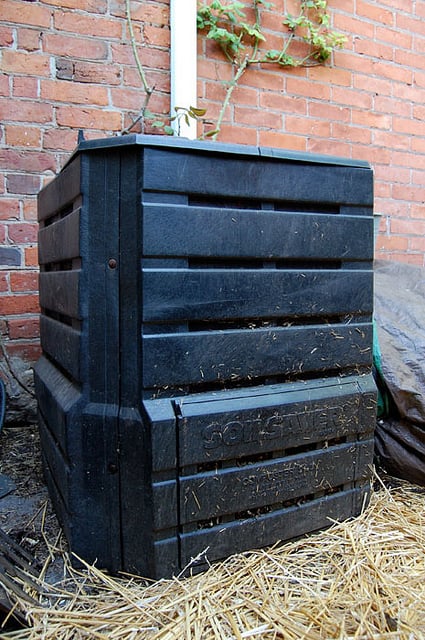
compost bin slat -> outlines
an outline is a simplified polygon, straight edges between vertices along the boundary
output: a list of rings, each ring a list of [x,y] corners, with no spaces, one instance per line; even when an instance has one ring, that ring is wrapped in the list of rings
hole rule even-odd
[[[310,386],[289,392],[284,384],[275,386],[273,393],[261,396],[254,393],[241,404],[241,399],[212,399],[203,403],[193,403],[188,399],[183,399],[179,408],[179,458],[182,466],[229,459],[236,459],[252,454],[253,449],[259,454],[310,444],[324,442],[330,439],[355,435],[362,437],[371,432],[375,410],[374,401],[375,390],[371,376],[365,376],[365,388],[361,397],[356,379],[345,378],[343,384],[326,387],[318,382],[316,388]]]
[[[216,158],[213,175],[211,171],[211,155],[203,153],[195,154],[190,152],[147,148],[145,154],[143,181],[143,189],[149,191],[167,191],[215,196],[226,196],[281,201],[290,200],[298,202],[333,203],[364,205],[372,206],[372,172],[367,169],[344,166],[334,166],[293,163],[265,158],[255,162],[249,157],[224,155]]]
[[[143,277],[143,321],[148,322],[171,322],[181,320],[202,320],[240,318],[250,320],[261,319],[283,318],[293,319],[311,316],[331,321],[335,315],[342,318],[346,314],[372,314],[371,305],[373,281],[371,273],[367,271],[329,271],[322,270],[289,272],[281,270],[229,270],[161,269],[155,270],[145,269]]]
[[[240,520],[235,527],[230,523],[224,523],[181,535],[182,562],[187,564],[201,550],[208,549],[207,555],[209,560],[214,560],[223,557],[229,544],[240,547],[245,539],[255,539],[260,547],[272,544],[278,540],[285,540],[297,537],[304,534],[307,530],[311,532],[329,526],[329,520],[336,521],[350,517],[354,513],[360,513],[368,492],[368,483],[357,488],[311,500],[307,503],[296,505],[263,515],[258,515],[254,518],[247,518]]]
[[[143,384],[147,388],[171,385],[196,384],[215,381],[227,381],[260,377],[266,374],[270,376],[317,372],[366,366],[371,366],[372,354],[370,344],[372,334],[370,324],[351,324],[298,327],[273,327],[269,329],[213,331],[151,335],[143,336],[144,369]]]
[[[51,263],[56,263],[73,259],[80,256],[80,210],[77,209],[65,217],[51,224],[47,227],[40,229],[38,241],[39,255],[39,261],[40,265]]]
[[[67,165],[58,176],[45,187],[39,194],[38,221],[42,223],[49,218],[58,216],[65,210],[71,206],[81,193],[81,170],[80,157],[76,157],[73,162]]]
[[[368,440],[366,443],[351,443],[303,453],[285,458],[248,465],[237,466],[180,478],[180,510],[182,524],[186,523],[249,510],[254,510],[264,505],[265,498],[270,504],[277,504],[320,491],[327,492],[330,488],[361,479],[367,479],[369,473],[368,465],[372,464],[371,444]]]
[[[80,301],[80,269],[73,271],[63,271],[41,272],[39,276],[40,288],[40,305],[44,310],[52,311],[67,317],[77,319],[82,318],[82,311]]]
[[[80,380],[80,360],[78,356],[80,339],[81,337],[80,332],[67,325],[46,316],[42,316],[40,320],[41,345],[43,352],[53,360],[75,380]]]
[[[213,198],[209,207],[155,204],[146,204],[144,208],[144,220],[143,243],[145,256],[168,256],[241,257],[272,259],[306,258],[311,259],[365,260],[373,258],[373,231],[368,218],[360,215],[343,216],[334,213],[292,212],[288,203],[288,211],[237,209],[215,207]]]

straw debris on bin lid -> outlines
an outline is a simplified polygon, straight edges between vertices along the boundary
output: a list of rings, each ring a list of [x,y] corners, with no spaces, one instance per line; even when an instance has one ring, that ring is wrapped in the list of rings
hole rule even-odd
[[[372,493],[370,504],[361,516],[351,520],[332,524],[329,529],[280,546],[236,555],[213,565],[204,573],[183,579],[163,580],[151,583],[134,576],[112,577],[91,565],[78,572],[67,564],[68,580],[60,585],[46,587],[43,597],[33,593],[40,603],[36,606],[27,600],[18,600],[17,605],[27,618],[31,628],[1,635],[5,639],[75,639],[224,640],[239,640],[247,638],[321,640],[331,638],[364,640],[383,639],[414,640],[425,637],[425,489],[399,482],[392,490],[382,486]]]

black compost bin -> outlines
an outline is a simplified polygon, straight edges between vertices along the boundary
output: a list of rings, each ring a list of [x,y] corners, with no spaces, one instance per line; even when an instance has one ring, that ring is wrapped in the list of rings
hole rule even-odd
[[[44,463],[52,499],[74,553],[112,571],[122,570],[156,578],[177,573],[205,549],[208,561],[298,536],[360,512],[369,490],[375,418],[375,390],[371,374],[372,340],[373,177],[367,163],[277,150],[136,135],[81,143],[65,169],[39,194],[39,247],[42,356],[35,370]]]

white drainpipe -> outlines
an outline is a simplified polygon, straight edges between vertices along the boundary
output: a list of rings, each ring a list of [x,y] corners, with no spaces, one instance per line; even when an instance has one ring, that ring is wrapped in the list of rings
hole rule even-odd
[[[196,107],[197,101],[197,26],[196,22],[197,0],[170,0],[171,55],[171,116],[175,115],[175,107]],[[178,135],[192,139],[197,138],[197,121],[189,117],[189,126],[183,118],[175,121],[171,124]]]

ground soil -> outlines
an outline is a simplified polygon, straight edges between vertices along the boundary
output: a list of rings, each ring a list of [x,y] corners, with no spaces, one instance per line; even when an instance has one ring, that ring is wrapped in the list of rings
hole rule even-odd
[[[43,475],[38,430],[34,424],[23,427],[5,427],[0,434],[0,488],[5,484],[4,492],[10,487],[10,492],[0,498],[0,528],[8,534],[34,554],[46,551],[42,533],[52,539],[57,535],[60,529],[59,525],[51,507],[46,486]]]
[[[32,565],[37,574],[47,562],[48,567],[45,581],[59,583],[63,576],[63,562],[62,553],[66,546],[59,523],[53,511],[44,479],[41,458],[41,452],[38,429],[34,424],[23,426],[5,426],[0,433],[0,530],[6,534],[33,558]],[[6,590],[2,589],[2,577],[0,573],[0,622],[6,616],[10,605]],[[0,570],[2,557],[5,556],[7,561],[8,549],[0,544]]]

